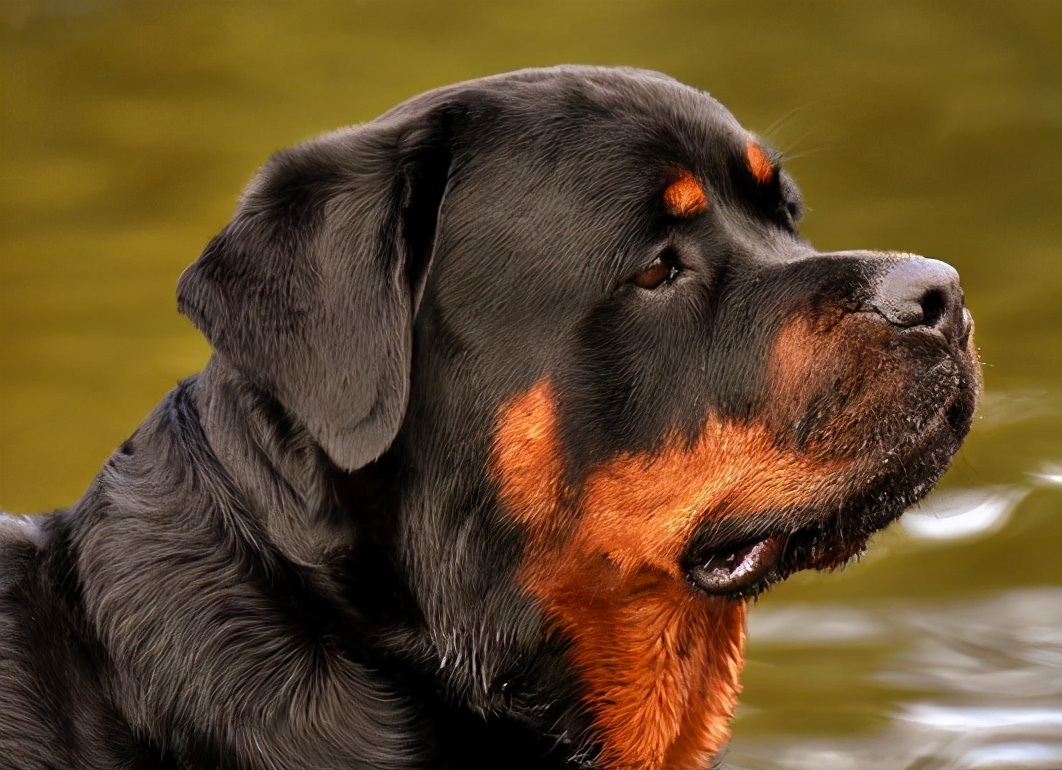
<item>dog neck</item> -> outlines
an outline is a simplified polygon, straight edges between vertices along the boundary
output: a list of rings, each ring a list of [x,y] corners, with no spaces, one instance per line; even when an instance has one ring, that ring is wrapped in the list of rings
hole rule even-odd
[[[196,381],[195,401],[203,431],[212,450],[271,541],[288,559],[304,566],[321,565],[332,552],[350,542],[345,519],[336,509],[330,480],[334,466],[306,430],[287,413],[279,402],[253,383],[220,354],[216,353]]]
[[[577,493],[564,484],[564,460],[552,387],[546,380],[501,408],[492,463],[503,503],[529,534],[518,580],[552,624],[570,643],[568,655],[578,674],[602,745],[601,764],[610,770],[691,770],[704,766],[726,743],[740,685],[739,676],[744,660],[746,603],[693,591],[682,577],[667,526],[635,528],[639,520],[630,514],[647,507],[637,499],[631,505],[622,497],[627,487],[645,492],[639,476],[605,475],[602,483],[620,485],[620,492],[595,490],[593,478]],[[610,516],[627,516],[621,529],[610,525]]]

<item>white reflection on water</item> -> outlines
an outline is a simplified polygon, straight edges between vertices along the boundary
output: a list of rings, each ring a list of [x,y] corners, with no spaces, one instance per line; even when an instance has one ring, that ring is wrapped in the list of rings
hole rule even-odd
[[[899,602],[872,608],[802,606],[773,609],[762,607],[750,615],[750,634],[757,644],[767,643],[776,651],[779,645],[831,644],[831,639],[806,636],[802,629],[822,623],[847,632],[849,638],[899,649],[881,662],[870,678],[885,687],[919,694],[895,705],[890,724],[883,731],[860,736],[831,736],[826,726],[821,737],[742,739],[739,730],[722,767],[747,770],[1062,770],[1062,587],[1044,587],[1008,591],[983,600],[927,606]]]
[[[829,606],[793,604],[775,609],[765,610],[758,608],[748,616],[749,635],[759,645],[781,644],[786,645],[797,645],[844,646],[854,642],[883,639],[890,631],[886,620],[872,617],[866,612],[847,606]]]
[[[968,538],[995,532],[1003,526],[1018,503],[1027,495],[1029,490],[1015,487],[996,487],[971,489],[939,491],[932,494],[916,508],[904,514],[899,521],[908,533],[917,538],[947,540]]]
[[[1062,486],[1062,463],[1045,463],[1039,472],[1029,474],[1037,481],[1044,485],[1058,486]]]
[[[1048,770],[1058,770],[1062,765],[1062,749],[1033,743],[1014,743],[1010,744],[1002,744],[975,749],[968,753],[967,758],[968,762],[967,767],[988,769],[1033,767]]]
[[[1012,727],[1057,725],[1062,726],[1062,709],[994,708],[954,708],[920,703],[906,706],[900,713],[897,718],[944,730],[959,731],[994,729]]]

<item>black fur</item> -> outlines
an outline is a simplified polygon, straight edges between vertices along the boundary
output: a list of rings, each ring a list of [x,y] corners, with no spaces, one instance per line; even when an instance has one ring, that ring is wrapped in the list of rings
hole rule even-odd
[[[179,384],[110,459],[83,498],[69,509],[41,517],[0,517],[0,766],[7,768],[533,768],[592,766],[597,738],[564,646],[514,579],[525,537],[500,505],[487,463],[498,407],[549,372],[556,389],[570,482],[616,453],[652,450],[672,428],[693,437],[709,411],[742,419],[771,410],[764,361],[783,321],[830,306],[865,307],[895,254],[818,254],[795,232],[801,206],[791,180],[780,170],[766,187],[750,181],[743,165],[746,133],[717,101],[660,75],[638,71],[570,67],[514,73],[430,92],[364,125],[335,132],[273,157],[252,182],[230,223],[180,279],[179,305],[216,350],[204,372]],[[912,372],[910,402],[879,418],[876,433],[849,440],[921,452],[911,478],[885,474],[865,488],[845,532],[879,527],[929,488],[966,432],[975,388],[969,362],[935,342],[902,347]],[[661,185],[675,167],[694,169],[711,184],[706,216],[676,223],[660,206]],[[664,249],[683,262],[680,277],[656,293],[627,282]],[[812,418],[843,406],[822,392],[794,440],[801,445],[822,433]],[[953,427],[925,448],[916,427],[947,406]]]

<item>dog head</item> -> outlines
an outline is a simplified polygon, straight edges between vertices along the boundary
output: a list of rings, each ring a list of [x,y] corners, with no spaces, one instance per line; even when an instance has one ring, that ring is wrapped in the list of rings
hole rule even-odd
[[[776,155],[711,97],[653,72],[570,67],[514,73],[429,92],[364,125],[333,133],[275,156],[251,183],[233,220],[180,281],[180,306],[247,379],[274,396],[342,471],[370,474],[387,488],[385,551],[408,603],[400,652],[452,699],[484,715],[515,718],[612,768],[697,768],[727,740],[742,660],[745,600],[798,570],[835,568],[863,550],[868,538],[926,493],[944,471],[970,425],[980,383],[969,318],[955,271],[942,263],[907,254],[871,252],[818,253],[799,235],[800,195]]]

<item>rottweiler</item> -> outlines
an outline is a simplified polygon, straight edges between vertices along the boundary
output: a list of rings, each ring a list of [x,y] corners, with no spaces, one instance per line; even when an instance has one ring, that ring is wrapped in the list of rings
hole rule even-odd
[[[179,279],[178,307],[210,341],[214,352],[203,372],[179,383],[109,459],[84,496],[68,510],[0,520],[0,765],[6,768],[601,768],[605,770],[694,770],[707,767],[726,742],[740,684],[748,600],[798,570],[840,567],[937,482],[969,429],[981,381],[957,272],[942,262],[901,252],[817,252],[799,233],[802,199],[776,153],[707,94],[652,71],[571,66],[515,72],[430,91],[365,124],[339,130],[273,156],[249,184],[231,221]]]

